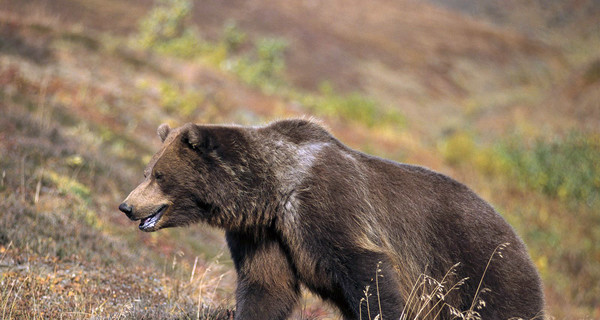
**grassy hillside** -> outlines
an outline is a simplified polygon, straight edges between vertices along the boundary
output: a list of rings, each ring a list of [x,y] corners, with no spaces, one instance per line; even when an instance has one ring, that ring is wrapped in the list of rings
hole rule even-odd
[[[600,316],[600,246],[600,130],[600,70],[597,53],[587,49],[582,33],[573,32],[569,44],[516,30],[508,30],[431,5],[409,1],[332,2],[220,1],[177,2],[183,9],[174,13],[169,6],[152,9],[153,1],[33,0],[24,5],[0,1],[0,266],[0,318],[157,318],[226,319],[233,304],[234,275],[221,232],[200,225],[145,234],[115,209],[141,178],[143,167],[160,144],[154,130],[163,121],[177,126],[185,122],[260,124],[277,118],[310,115],[323,119],[338,138],[353,147],[388,158],[427,166],[462,180],[492,203],[523,237],[544,280],[549,313],[559,319]],[[295,319],[335,319],[335,311],[307,295]],[[163,29],[167,22],[175,23],[173,30]]]

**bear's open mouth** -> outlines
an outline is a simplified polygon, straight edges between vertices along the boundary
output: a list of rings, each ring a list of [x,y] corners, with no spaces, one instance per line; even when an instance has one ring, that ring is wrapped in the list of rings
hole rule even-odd
[[[139,229],[143,231],[152,231],[152,230],[156,225],[156,224],[161,218],[166,211],[168,207],[169,206],[165,204],[160,207],[156,211],[156,212],[145,218],[142,218],[140,222]]]

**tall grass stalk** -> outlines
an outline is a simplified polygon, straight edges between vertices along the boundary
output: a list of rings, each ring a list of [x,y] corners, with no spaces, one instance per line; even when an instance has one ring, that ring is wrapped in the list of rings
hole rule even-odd
[[[370,320],[373,318],[371,318],[369,302],[369,298],[371,295],[369,293],[370,286],[368,285],[367,285],[365,290],[364,291],[367,308],[368,318]]]
[[[377,298],[378,302],[379,312],[378,317],[381,319],[383,319],[380,296],[379,285],[378,279],[380,276],[383,277],[383,275],[379,275],[379,272],[381,272],[380,265],[381,267],[382,261],[380,261],[377,263],[376,272],[376,279],[375,277],[376,282]]]
[[[362,298],[359,303],[359,320],[362,320],[362,303],[364,300],[364,298]]]
[[[503,243],[499,245],[498,245],[494,250],[488,261],[478,285],[477,289],[470,308],[469,307],[469,312],[473,312],[473,310],[477,301],[478,301],[478,297],[481,292],[481,286],[488,269],[493,258],[496,253],[503,259],[502,252],[510,243]]]
[[[202,294],[204,283],[205,276],[206,276],[209,271],[211,271],[211,266],[209,265],[205,270],[202,275],[199,282],[198,287],[198,299],[197,304],[198,302],[197,315],[197,319],[200,319],[200,312],[202,308]]]

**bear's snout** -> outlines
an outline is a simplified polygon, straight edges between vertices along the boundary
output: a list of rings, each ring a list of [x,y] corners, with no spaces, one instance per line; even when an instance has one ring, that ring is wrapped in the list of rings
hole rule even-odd
[[[133,206],[129,205],[125,202],[124,202],[119,205],[119,210],[126,214],[129,219],[134,220],[136,219],[133,216]]]

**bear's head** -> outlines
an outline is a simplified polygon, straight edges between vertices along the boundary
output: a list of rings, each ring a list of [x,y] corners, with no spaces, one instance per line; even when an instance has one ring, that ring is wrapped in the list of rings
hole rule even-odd
[[[144,180],[133,190],[119,207],[132,221],[140,220],[139,229],[149,232],[163,228],[181,226],[200,221],[224,228],[232,228],[242,223],[251,223],[253,213],[261,212],[259,199],[265,199],[264,193],[271,188],[267,187],[268,175],[265,171],[269,168],[255,154],[255,149],[243,128],[226,126],[203,126],[190,123],[178,128],[172,129],[165,123],[158,128],[158,134],[163,143],[161,150],[152,157],[144,172]]]

